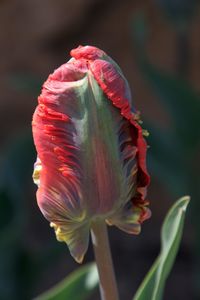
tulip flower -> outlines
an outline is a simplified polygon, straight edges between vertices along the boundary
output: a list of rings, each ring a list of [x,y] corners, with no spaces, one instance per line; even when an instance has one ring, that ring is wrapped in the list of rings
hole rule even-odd
[[[38,186],[37,195],[38,206],[43,214],[55,231],[57,239],[66,243],[72,255],[78,262],[82,261],[88,247],[89,233],[92,225],[95,221],[102,220],[109,225],[113,225],[130,234],[139,234],[141,227],[141,223],[150,216],[146,195],[147,187],[149,183],[149,177],[146,167],[146,154],[147,146],[138,113],[133,106],[129,86],[119,66],[104,52],[96,47],[88,46],[80,46],[71,51],[72,58],[53,72],[44,83],[41,94],[38,99],[38,105],[35,111],[32,124],[34,141],[38,155],[34,170],[33,179]]]

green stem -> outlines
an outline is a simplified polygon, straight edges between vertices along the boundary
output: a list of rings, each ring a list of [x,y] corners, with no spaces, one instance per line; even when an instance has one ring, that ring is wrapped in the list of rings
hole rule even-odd
[[[104,220],[100,221],[96,221],[92,223],[91,230],[92,241],[94,250],[97,267],[99,275],[101,299],[104,300],[119,300],[118,292],[116,282],[114,270],[112,260],[109,244],[107,229],[106,224]]]

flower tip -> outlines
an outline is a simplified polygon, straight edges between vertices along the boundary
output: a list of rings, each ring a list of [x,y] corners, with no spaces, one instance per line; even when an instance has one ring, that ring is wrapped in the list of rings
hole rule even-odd
[[[74,257],[74,258],[77,263],[82,264],[83,263],[84,255],[78,257]]]
[[[104,52],[96,47],[94,46],[88,46],[90,45],[82,46],[80,45],[76,48],[71,50],[70,53],[71,56],[76,59],[83,59],[94,60],[100,58],[104,55]]]

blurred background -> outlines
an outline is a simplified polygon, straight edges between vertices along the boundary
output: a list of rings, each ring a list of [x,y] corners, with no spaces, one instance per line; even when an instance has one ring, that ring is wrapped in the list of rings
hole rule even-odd
[[[130,236],[113,228],[109,229],[113,257],[120,291],[121,299],[130,299],[159,252],[160,242],[160,228],[165,214],[174,201],[182,195],[190,194],[192,198],[186,220],[181,248],[172,272],[167,282],[164,299],[200,299],[200,197],[199,193],[200,141],[200,10],[199,0],[125,0],[121,1],[93,0],[1,0],[0,5],[0,43],[1,47],[0,64],[1,87],[0,108],[0,135],[1,139],[0,158],[0,300],[22,300],[31,299],[52,286],[78,267],[69,254],[66,245],[57,242],[51,228],[38,209],[35,198],[36,187],[32,183],[32,169],[36,155],[33,144],[31,130],[31,121],[33,112],[36,106],[42,83],[54,69],[69,59],[69,50],[80,45],[91,44],[103,49],[120,65],[131,86],[135,107],[141,111],[144,127],[151,133],[147,140],[150,147],[148,151],[148,166],[152,180],[148,196],[151,202],[152,218],[145,222],[140,236]],[[85,262],[93,260],[93,253],[90,245]],[[91,298],[99,300],[98,293]]]

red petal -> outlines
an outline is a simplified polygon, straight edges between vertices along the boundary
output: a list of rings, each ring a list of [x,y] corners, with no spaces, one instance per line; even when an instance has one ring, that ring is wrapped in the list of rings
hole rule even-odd
[[[131,126],[132,139],[134,144],[138,150],[137,157],[138,155],[138,188],[143,187],[147,187],[150,181],[150,178],[146,168],[146,157],[147,145],[142,133],[142,129],[140,125],[136,122],[134,114],[131,110],[129,95],[129,89],[127,84],[124,78],[119,72],[114,65],[109,62],[98,59],[90,62],[90,70],[92,71],[93,75],[104,92],[108,98],[112,101],[113,105],[120,109],[123,116],[125,118],[130,122]],[[141,196],[141,201],[143,201],[146,193],[141,193],[139,188],[138,192]]]
[[[70,53],[72,57],[73,57],[78,60],[79,59],[94,60],[102,57],[106,54],[103,51],[93,46],[79,46],[78,48],[72,49]]]

